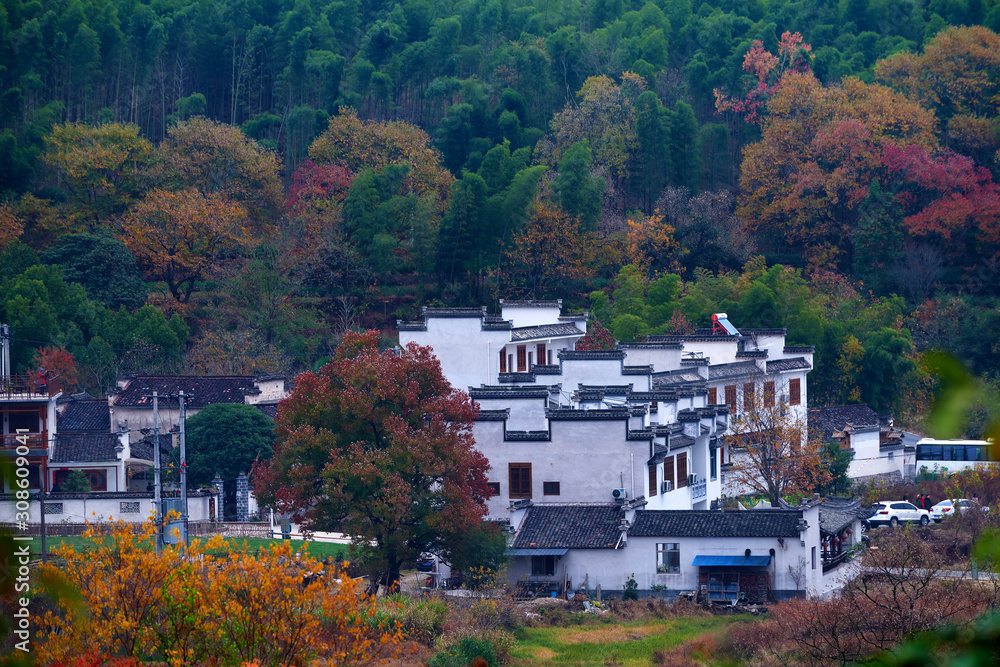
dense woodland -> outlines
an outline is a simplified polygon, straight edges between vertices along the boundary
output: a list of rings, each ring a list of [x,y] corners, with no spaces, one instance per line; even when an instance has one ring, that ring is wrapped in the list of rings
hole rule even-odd
[[[925,412],[934,385],[918,354],[935,346],[950,350],[986,381],[997,382],[1000,315],[1000,3],[994,0],[717,1],[696,6],[688,0],[439,0],[367,1],[0,0],[0,320],[13,327],[15,367],[58,369],[70,383],[97,394],[127,371],[214,373],[293,372],[322,365],[346,330],[375,326],[390,336],[396,319],[416,317],[421,305],[493,305],[498,298],[562,298],[570,308],[588,309],[617,340],[688,331],[723,309],[738,326],[787,326],[789,342],[818,346],[809,400],[817,405],[859,401],[912,421]]]

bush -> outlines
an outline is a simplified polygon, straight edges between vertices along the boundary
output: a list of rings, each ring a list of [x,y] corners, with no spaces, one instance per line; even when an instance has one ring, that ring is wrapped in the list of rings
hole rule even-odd
[[[404,636],[413,641],[419,642],[429,646],[441,634],[448,611],[447,605],[442,600],[420,599],[415,599],[404,594],[396,594],[386,598],[380,609],[385,619],[397,626]]]
[[[400,637],[380,623],[370,627],[366,621],[375,611],[371,600],[362,595],[357,583],[338,572],[322,576],[323,565],[305,554],[294,555],[286,542],[250,555],[246,550],[233,550],[217,535],[204,544],[194,539],[190,547],[167,546],[157,555],[149,546],[155,530],[151,520],[137,527],[121,521],[106,525],[103,534],[91,530],[84,534],[95,546],[81,554],[66,546],[54,550],[62,564],[51,562],[39,566],[39,593],[55,600],[51,610],[37,616],[35,647],[40,664],[68,664],[78,656],[94,655],[108,661],[118,658],[165,661],[174,664],[212,663],[221,667],[256,662],[263,664],[301,664],[320,657],[340,665],[370,661]]]
[[[499,663],[496,653],[491,642],[485,638],[466,636],[461,638],[454,644],[432,657],[428,662],[428,667],[466,667],[473,664],[476,659],[483,659],[489,667],[497,667]]]
[[[624,585],[622,597],[623,600],[638,600],[638,584],[634,578],[634,574],[633,572],[629,579],[627,579]]]

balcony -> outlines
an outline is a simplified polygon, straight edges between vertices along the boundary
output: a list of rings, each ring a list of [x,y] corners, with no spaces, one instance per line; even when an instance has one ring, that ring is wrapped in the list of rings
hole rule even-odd
[[[48,371],[44,381],[40,381],[37,375],[27,374],[0,376],[0,400],[7,401],[30,401],[47,400],[51,397],[56,396],[61,390],[61,377],[57,374]]]
[[[703,479],[694,482],[691,486],[691,496],[693,502],[707,497],[707,481]]]
[[[24,433],[19,435],[11,434],[0,434],[0,449],[13,449],[19,446],[26,444],[31,451],[33,456],[39,450],[48,450],[49,442],[49,437],[46,431],[41,433]]]

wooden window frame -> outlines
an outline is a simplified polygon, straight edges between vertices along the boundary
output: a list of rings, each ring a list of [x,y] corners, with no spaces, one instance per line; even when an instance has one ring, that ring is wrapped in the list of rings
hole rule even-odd
[[[559,481],[543,481],[543,496],[557,496],[561,495],[561,486]]]
[[[543,342],[536,345],[536,360],[538,365],[542,365],[546,364],[546,346]]]
[[[801,405],[801,378],[791,378],[788,383],[789,391],[789,405]]]
[[[669,481],[671,484],[671,490],[678,488],[675,482],[675,456],[670,456],[664,459],[664,466],[663,481],[665,482]]]
[[[500,360],[499,373],[507,373],[507,354],[505,349],[501,349],[499,354]]]
[[[718,392],[716,387],[708,387],[707,405],[718,405]]]
[[[677,483],[675,488],[682,488],[687,486],[687,479],[689,472],[688,458],[686,452],[681,452],[676,455],[677,461]]]
[[[750,412],[754,409],[755,393],[756,386],[754,382],[745,382],[742,387],[743,395],[743,408],[744,412]]]
[[[531,463],[526,462],[508,463],[509,497],[514,499],[531,498],[532,484],[532,476]],[[527,471],[527,477],[526,484],[523,484],[522,473],[523,469]],[[526,489],[522,488],[524,486],[528,487]]]
[[[731,411],[735,412],[736,408],[737,394],[737,385],[726,385],[724,388],[724,392],[725,400],[724,404],[729,406]]]
[[[487,485],[489,489],[490,493],[489,497],[494,497],[499,496],[501,492],[500,489],[500,482],[488,482]]]
[[[657,482],[658,475],[657,474],[657,465],[649,465],[648,470],[649,497],[658,495]]]
[[[518,345],[516,348],[517,372],[527,372],[527,345]]]
[[[765,381],[763,391],[763,399],[765,407],[774,407],[775,403],[775,381]]]

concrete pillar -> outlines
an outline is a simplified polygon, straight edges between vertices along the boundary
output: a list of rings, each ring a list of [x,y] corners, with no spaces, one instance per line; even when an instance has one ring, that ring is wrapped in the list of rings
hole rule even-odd
[[[237,477],[236,486],[236,505],[237,521],[244,522],[248,521],[249,515],[249,490],[248,479],[245,473],[241,471]]]
[[[217,490],[216,503],[216,513],[217,521],[224,521],[224,494],[223,481],[218,471],[211,483],[212,487]]]

